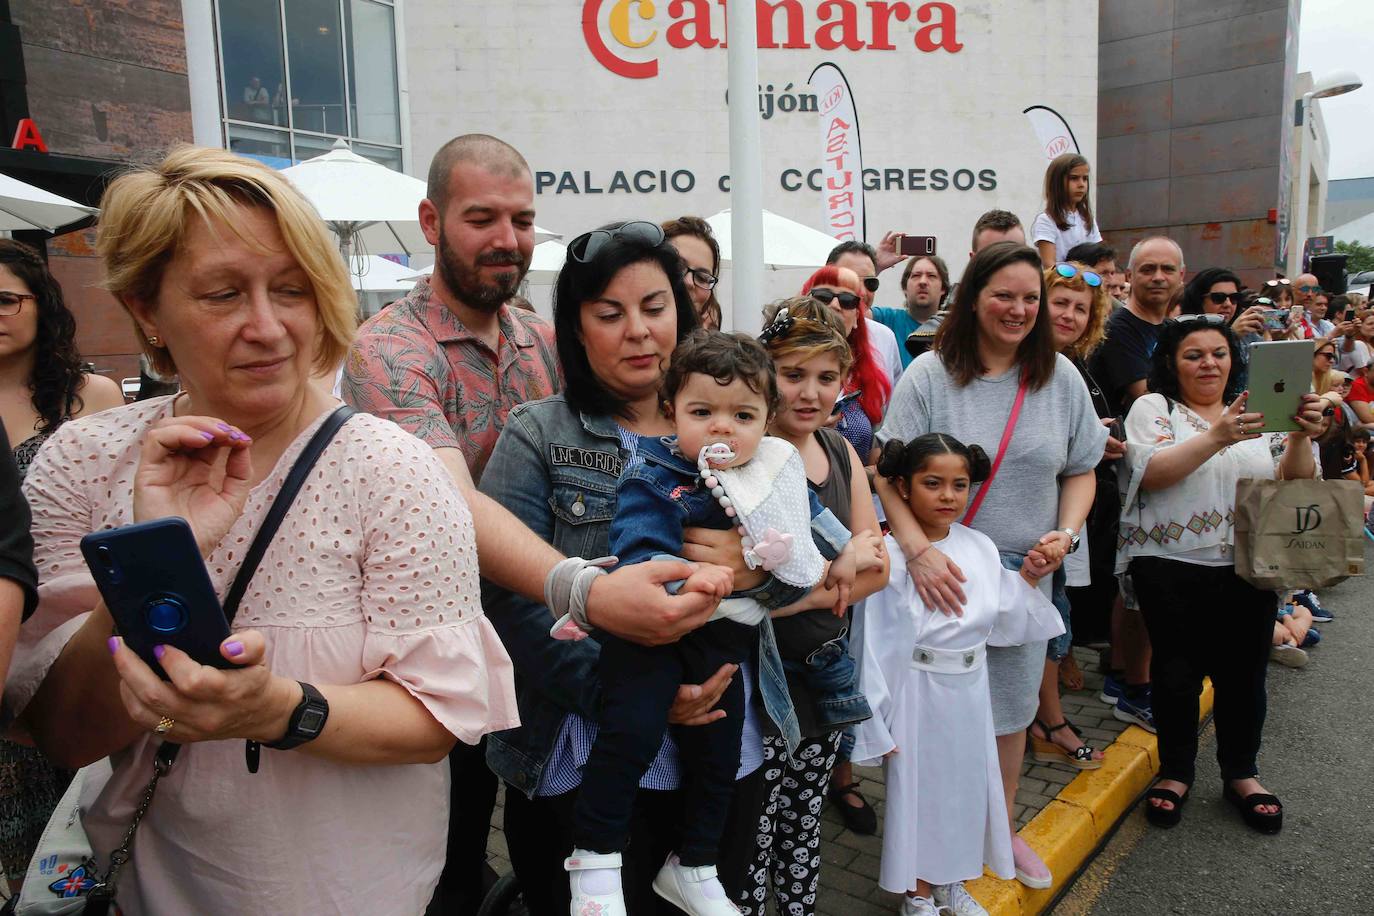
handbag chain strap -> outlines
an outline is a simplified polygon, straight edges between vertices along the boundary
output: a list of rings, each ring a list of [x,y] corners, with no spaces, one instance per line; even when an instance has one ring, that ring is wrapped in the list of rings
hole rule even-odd
[[[313,435],[296,460],[261,524],[226,598],[223,610],[228,622],[232,624],[238,605],[266,550],[309,473],[337,432],[355,412],[349,406],[341,406],[331,413]],[[160,779],[169,772],[182,746],[167,740],[159,745],[153,760],[154,770],[120,844],[111,854],[108,871],[89,891],[83,916],[105,916],[114,900],[120,871],[132,857],[132,845],[138,826],[150,807]],[[252,771],[256,772],[257,742],[249,741],[247,753]]]

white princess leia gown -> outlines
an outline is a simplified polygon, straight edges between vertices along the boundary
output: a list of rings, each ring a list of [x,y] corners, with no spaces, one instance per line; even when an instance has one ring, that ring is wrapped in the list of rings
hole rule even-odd
[[[1058,611],[1045,596],[1003,565],[990,538],[956,523],[936,546],[964,571],[967,602],[962,618],[925,609],[892,537],[886,539],[892,561],[889,585],[865,602],[861,628],[856,628],[861,688],[874,712],[873,718],[857,726],[853,761],[860,765],[878,765],[883,755],[895,748],[899,751],[886,760],[887,798],[879,885],[898,894],[915,887],[917,877],[937,885],[972,879],[982,875],[984,863],[1002,879],[1014,877],[1011,841],[996,748],[985,659],[986,645],[1019,645],[1060,635],[1064,630]]]

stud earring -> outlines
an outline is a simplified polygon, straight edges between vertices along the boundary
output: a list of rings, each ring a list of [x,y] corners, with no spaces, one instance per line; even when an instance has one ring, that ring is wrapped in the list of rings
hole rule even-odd
[[[160,347],[161,343],[160,338],[155,335],[147,338],[147,342],[154,347]]]

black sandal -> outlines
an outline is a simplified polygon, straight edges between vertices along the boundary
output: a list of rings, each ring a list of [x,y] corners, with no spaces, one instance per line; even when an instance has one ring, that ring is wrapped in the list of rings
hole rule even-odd
[[[1186,792],[1181,796],[1174,791],[1156,786],[1149,789],[1145,795],[1145,816],[1148,822],[1155,826],[1166,829],[1172,828],[1180,822],[1183,807],[1190,796],[1190,792]],[[1153,798],[1171,803],[1173,808],[1167,809],[1150,803]]]
[[[839,813],[847,828],[854,833],[864,835],[876,835],[878,825],[876,813],[858,789],[859,781],[843,786],[830,786],[826,792],[830,800]],[[847,803],[843,798],[847,795],[852,795],[860,799],[861,805],[857,807]]]
[[[1223,797],[1240,812],[1244,821],[1251,829],[1266,835],[1279,833],[1282,828],[1283,817],[1282,804],[1276,796],[1266,793],[1255,793],[1242,797],[1229,781],[1224,785]],[[1261,805],[1272,805],[1278,807],[1278,811],[1273,814],[1265,814],[1254,809]]]

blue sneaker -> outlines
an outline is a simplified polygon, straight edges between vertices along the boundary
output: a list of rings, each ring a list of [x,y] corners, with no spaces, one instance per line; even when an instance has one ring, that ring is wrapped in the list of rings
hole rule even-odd
[[[1110,706],[1115,706],[1118,702],[1124,690],[1124,683],[1113,675],[1109,674],[1105,676],[1103,687],[1098,698],[1102,702]]]
[[[1307,649],[1316,645],[1321,641],[1322,635],[1318,629],[1314,627],[1310,627],[1300,647],[1300,648]]]
[[[1154,723],[1151,699],[1149,692],[1145,691],[1133,698],[1127,696],[1125,692],[1121,694],[1113,710],[1113,716],[1120,721],[1135,724],[1152,733],[1156,733],[1156,728]]]
[[[1334,615],[1330,610],[1323,607],[1314,592],[1308,591],[1299,591],[1294,594],[1293,600],[1307,608],[1312,614],[1315,622],[1329,622],[1334,619]]]

